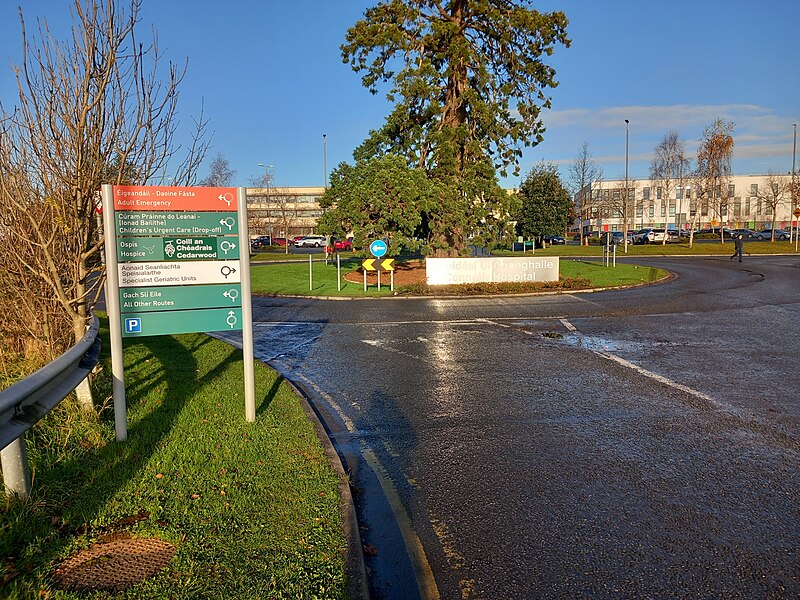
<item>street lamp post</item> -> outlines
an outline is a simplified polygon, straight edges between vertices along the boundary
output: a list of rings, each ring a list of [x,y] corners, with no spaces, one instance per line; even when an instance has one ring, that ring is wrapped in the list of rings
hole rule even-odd
[[[793,126],[793,151],[791,185],[791,194],[792,213],[790,216],[790,226],[792,223],[791,218],[794,216],[796,223],[800,218],[793,215],[798,206],[796,175],[796,154],[797,126],[796,122]],[[797,248],[798,233],[800,233],[796,224],[794,229],[796,252]]]
[[[323,133],[323,159],[324,181],[324,186],[327,191],[328,184],[327,163],[326,137],[327,134]]]
[[[628,208],[628,195],[629,191],[628,176],[629,143],[629,120],[625,118],[626,130],[625,159],[625,183],[623,209],[623,228],[624,252],[627,253],[628,247],[628,238],[627,234],[628,226],[627,218]]]
[[[273,165],[269,165],[264,163],[258,163],[258,166],[264,168],[265,172],[264,185],[265,188],[269,187],[270,179],[270,175],[269,170],[274,168]]]

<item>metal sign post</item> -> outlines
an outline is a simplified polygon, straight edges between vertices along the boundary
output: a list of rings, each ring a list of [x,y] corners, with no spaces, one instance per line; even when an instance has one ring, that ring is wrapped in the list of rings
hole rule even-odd
[[[197,332],[242,330],[245,378],[245,413],[247,422],[255,420],[251,291],[250,285],[246,197],[245,189],[153,186],[116,186],[104,185],[102,189],[107,278],[106,283],[106,299],[110,328],[116,439],[123,442],[127,437],[122,338]]]
[[[119,279],[117,256],[116,231],[116,213],[112,185],[102,185],[103,218],[106,273],[105,293],[106,305],[109,321],[110,349],[112,364],[112,386],[116,441],[123,441],[127,440],[126,406],[126,395],[124,380],[124,362],[120,316]]]

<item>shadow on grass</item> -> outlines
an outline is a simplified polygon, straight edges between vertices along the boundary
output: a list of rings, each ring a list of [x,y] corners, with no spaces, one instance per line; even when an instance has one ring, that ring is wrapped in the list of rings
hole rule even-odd
[[[263,415],[268,409],[275,397],[281,385],[285,381],[284,377],[279,375],[275,379],[270,388],[264,396],[260,403],[257,406],[256,411],[256,415],[259,416]]]
[[[37,569],[49,565],[72,543],[75,535],[94,532],[101,533],[111,524],[99,521],[105,507],[145,467],[155,451],[170,434],[178,417],[198,390],[215,379],[233,363],[241,361],[241,353],[232,348],[206,372],[200,373],[194,353],[210,341],[207,337],[161,336],[139,340],[126,346],[126,374],[128,438],[125,442],[112,441],[98,448],[72,444],[67,458],[46,458],[54,453],[51,447],[37,462],[31,501],[10,501],[0,516],[0,527],[3,537],[0,547],[18,572],[27,570],[25,563]],[[100,397],[110,389],[110,368],[107,367],[95,392]],[[102,360],[108,361],[108,340],[106,327]],[[264,400],[267,407],[277,390],[277,382]],[[110,411],[102,416],[103,420],[114,421]],[[47,572],[39,572],[35,575],[41,579],[47,578]],[[68,435],[66,440],[58,440],[67,447]]]

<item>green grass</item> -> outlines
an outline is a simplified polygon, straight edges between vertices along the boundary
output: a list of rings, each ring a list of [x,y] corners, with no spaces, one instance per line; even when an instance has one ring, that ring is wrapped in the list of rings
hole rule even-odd
[[[561,276],[576,279],[585,279],[591,281],[591,287],[611,287],[637,284],[656,281],[669,275],[666,271],[654,267],[617,263],[615,267],[605,267],[600,261],[588,261],[572,259],[559,260]]]
[[[322,261],[312,262],[312,278],[309,277],[308,256],[303,262],[281,263],[251,266],[251,284],[253,293],[288,295],[331,296],[374,296],[391,294],[389,286],[391,278],[387,272],[381,276],[382,289],[379,293],[373,277],[365,293],[362,284],[345,281],[344,277],[347,272],[360,268],[362,259],[341,260],[341,290],[337,290],[337,269],[335,260],[327,262]]]
[[[83,418],[73,400],[66,400],[29,434],[29,454],[34,474],[33,496],[29,502],[8,501],[0,514],[0,553],[7,583],[0,582],[0,596],[7,598],[345,598],[344,553],[346,545],[340,512],[339,477],[333,472],[297,397],[273,370],[256,365],[257,422],[245,423],[241,352],[200,333],[140,339],[125,345],[129,440],[118,444],[114,439],[113,416],[108,408],[96,419]],[[175,544],[178,550],[167,568],[156,576],[118,595],[76,593],[54,590],[48,573],[66,556],[107,534],[121,532],[136,536],[157,537]],[[103,371],[94,380],[97,399],[110,398],[110,364],[107,354],[103,357]]]
[[[440,286],[430,287],[422,285],[395,288],[395,294],[442,294],[516,293],[534,291],[629,285],[658,279],[667,275],[665,271],[640,266],[618,263],[616,268],[605,267],[599,262],[568,260],[560,260],[561,282],[495,284],[474,284],[470,286]],[[296,263],[251,266],[251,284],[253,293],[284,295],[367,297],[391,295],[388,272],[382,275],[382,289],[378,291],[373,277],[366,293],[363,289],[363,284],[344,281],[344,272],[360,268],[360,262],[349,262],[347,268],[342,265],[342,291],[337,290],[336,265],[317,262],[312,264],[313,290],[309,285],[309,269],[307,262],[302,264]]]

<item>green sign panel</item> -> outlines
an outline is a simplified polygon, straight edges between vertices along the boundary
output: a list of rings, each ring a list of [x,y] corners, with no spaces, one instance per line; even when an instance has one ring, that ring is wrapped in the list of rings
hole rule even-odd
[[[175,236],[220,235],[239,235],[237,212],[186,212],[134,211],[117,211],[115,217],[116,236]]]
[[[141,237],[117,238],[117,253],[119,262],[179,261],[184,260],[239,260],[238,237],[228,236],[224,237],[208,236],[171,236],[169,237]]]
[[[130,313],[180,310],[184,309],[241,307],[241,284],[216,284],[214,285],[175,286],[151,287],[124,288],[119,291],[121,313]]]
[[[241,307],[236,308],[222,308],[187,310],[180,310],[164,312],[146,312],[121,314],[120,319],[121,328],[123,337],[138,337],[197,332],[230,331],[242,331],[242,312]]]

